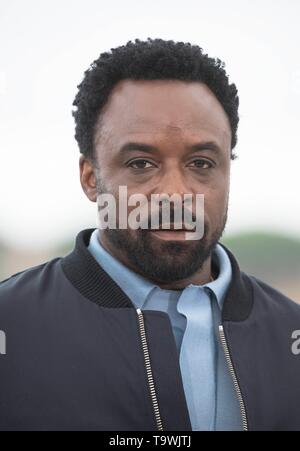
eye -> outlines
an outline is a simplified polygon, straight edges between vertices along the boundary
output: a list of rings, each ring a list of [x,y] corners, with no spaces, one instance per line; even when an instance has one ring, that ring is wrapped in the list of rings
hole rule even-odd
[[[148,161],[144,159],[138,159],[140,160],[135,160],[129,163],[128,163],[127,167],[130,167],[134,169],[147,169],[154,166],[153,165],[153,164]]]
[[[192,161],[188,166],[194,165],[195,168],[204,169],[209,169],[213,167],[213,163],[207,160],[201,158]]]

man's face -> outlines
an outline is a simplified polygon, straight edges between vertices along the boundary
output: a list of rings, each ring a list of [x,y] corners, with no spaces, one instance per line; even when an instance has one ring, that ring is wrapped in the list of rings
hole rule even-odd
[[[203,194],[205,210],[205,234],[201,240],[184,240],[185,232],[176,231],[126,230],[102,230],[101,241],[124,262],[148,278],[164,282],[170,282],[187,278],[201,267],[224,230],[227,215],[231,152],[231,130],[227,116],[219,102],[206,85],[198,82],[187,82],[168,80],[142,81],[124,80],[116,85],[103,111],[95,130],[94,141],[95,156],[99,170],[94,172],[97,182],[97,194],[104,192],[113,193],[117,199],[119,186],[126,184],[128,195],[139,193],[145,195],[150,202],[151,194],[180,194],[183,199],[184,194]]]

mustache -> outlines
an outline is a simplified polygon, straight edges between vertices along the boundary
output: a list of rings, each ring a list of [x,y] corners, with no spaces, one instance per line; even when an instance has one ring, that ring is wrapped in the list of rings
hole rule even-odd
[[[191,211],[188,219],[184,214],[184,210],[177,210],[172,208],[167,216],[161,208],[153,214],[145,218],[141,218],[140,224],[141,228],[145,228],[153,230],[183,230],[190,231],[195,228],[196,216]]]

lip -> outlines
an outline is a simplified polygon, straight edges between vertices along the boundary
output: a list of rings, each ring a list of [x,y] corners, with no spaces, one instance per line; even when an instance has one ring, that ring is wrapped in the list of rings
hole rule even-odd
[[[188,228],[184,226],[180,228],[175,228],[175,225],[173,224],[169,225],[164,228],[163,226],[159,226],[158,228],[153,228],[149,227],[149,231],[164,231],[181,232],[192,232],[195,230],[194,225],[192,228]]]
[[[186,240],[186,233],[189,231],[185,229],[175,230],[153,229],[150,229],[149,232],[153,233],[152,234],[160,239],[165,240]]]

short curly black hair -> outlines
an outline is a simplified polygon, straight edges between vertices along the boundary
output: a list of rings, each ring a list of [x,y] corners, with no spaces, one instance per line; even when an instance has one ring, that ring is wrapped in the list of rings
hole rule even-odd
[[[230,84],[225,68],[225,64],[219,59],[209,57],[199,46],[171,40],[155,39],[148,38],[145,42],[135,38],[135,42],[130,41],[125,45],[114,48],[109,52],[102,53],[90,66],[85,72],[82,82],[77,86],[78,90],[73,105],[77,108],[71,112],[75,120],[75,138],[78,143],[80,152],[88,158],[93,159],[93,149],[94,129],[101,111],[116,83],[124,79],[143,80],[158,80],[166,79],[202,82],[208,86],[223,107],[228,117],[232,131],[231,150],[235,147],[237,140],[237,130],[239,119],[238,111],[239,101],[235,84]],[[231,157],[236,158],[232,152]]]

